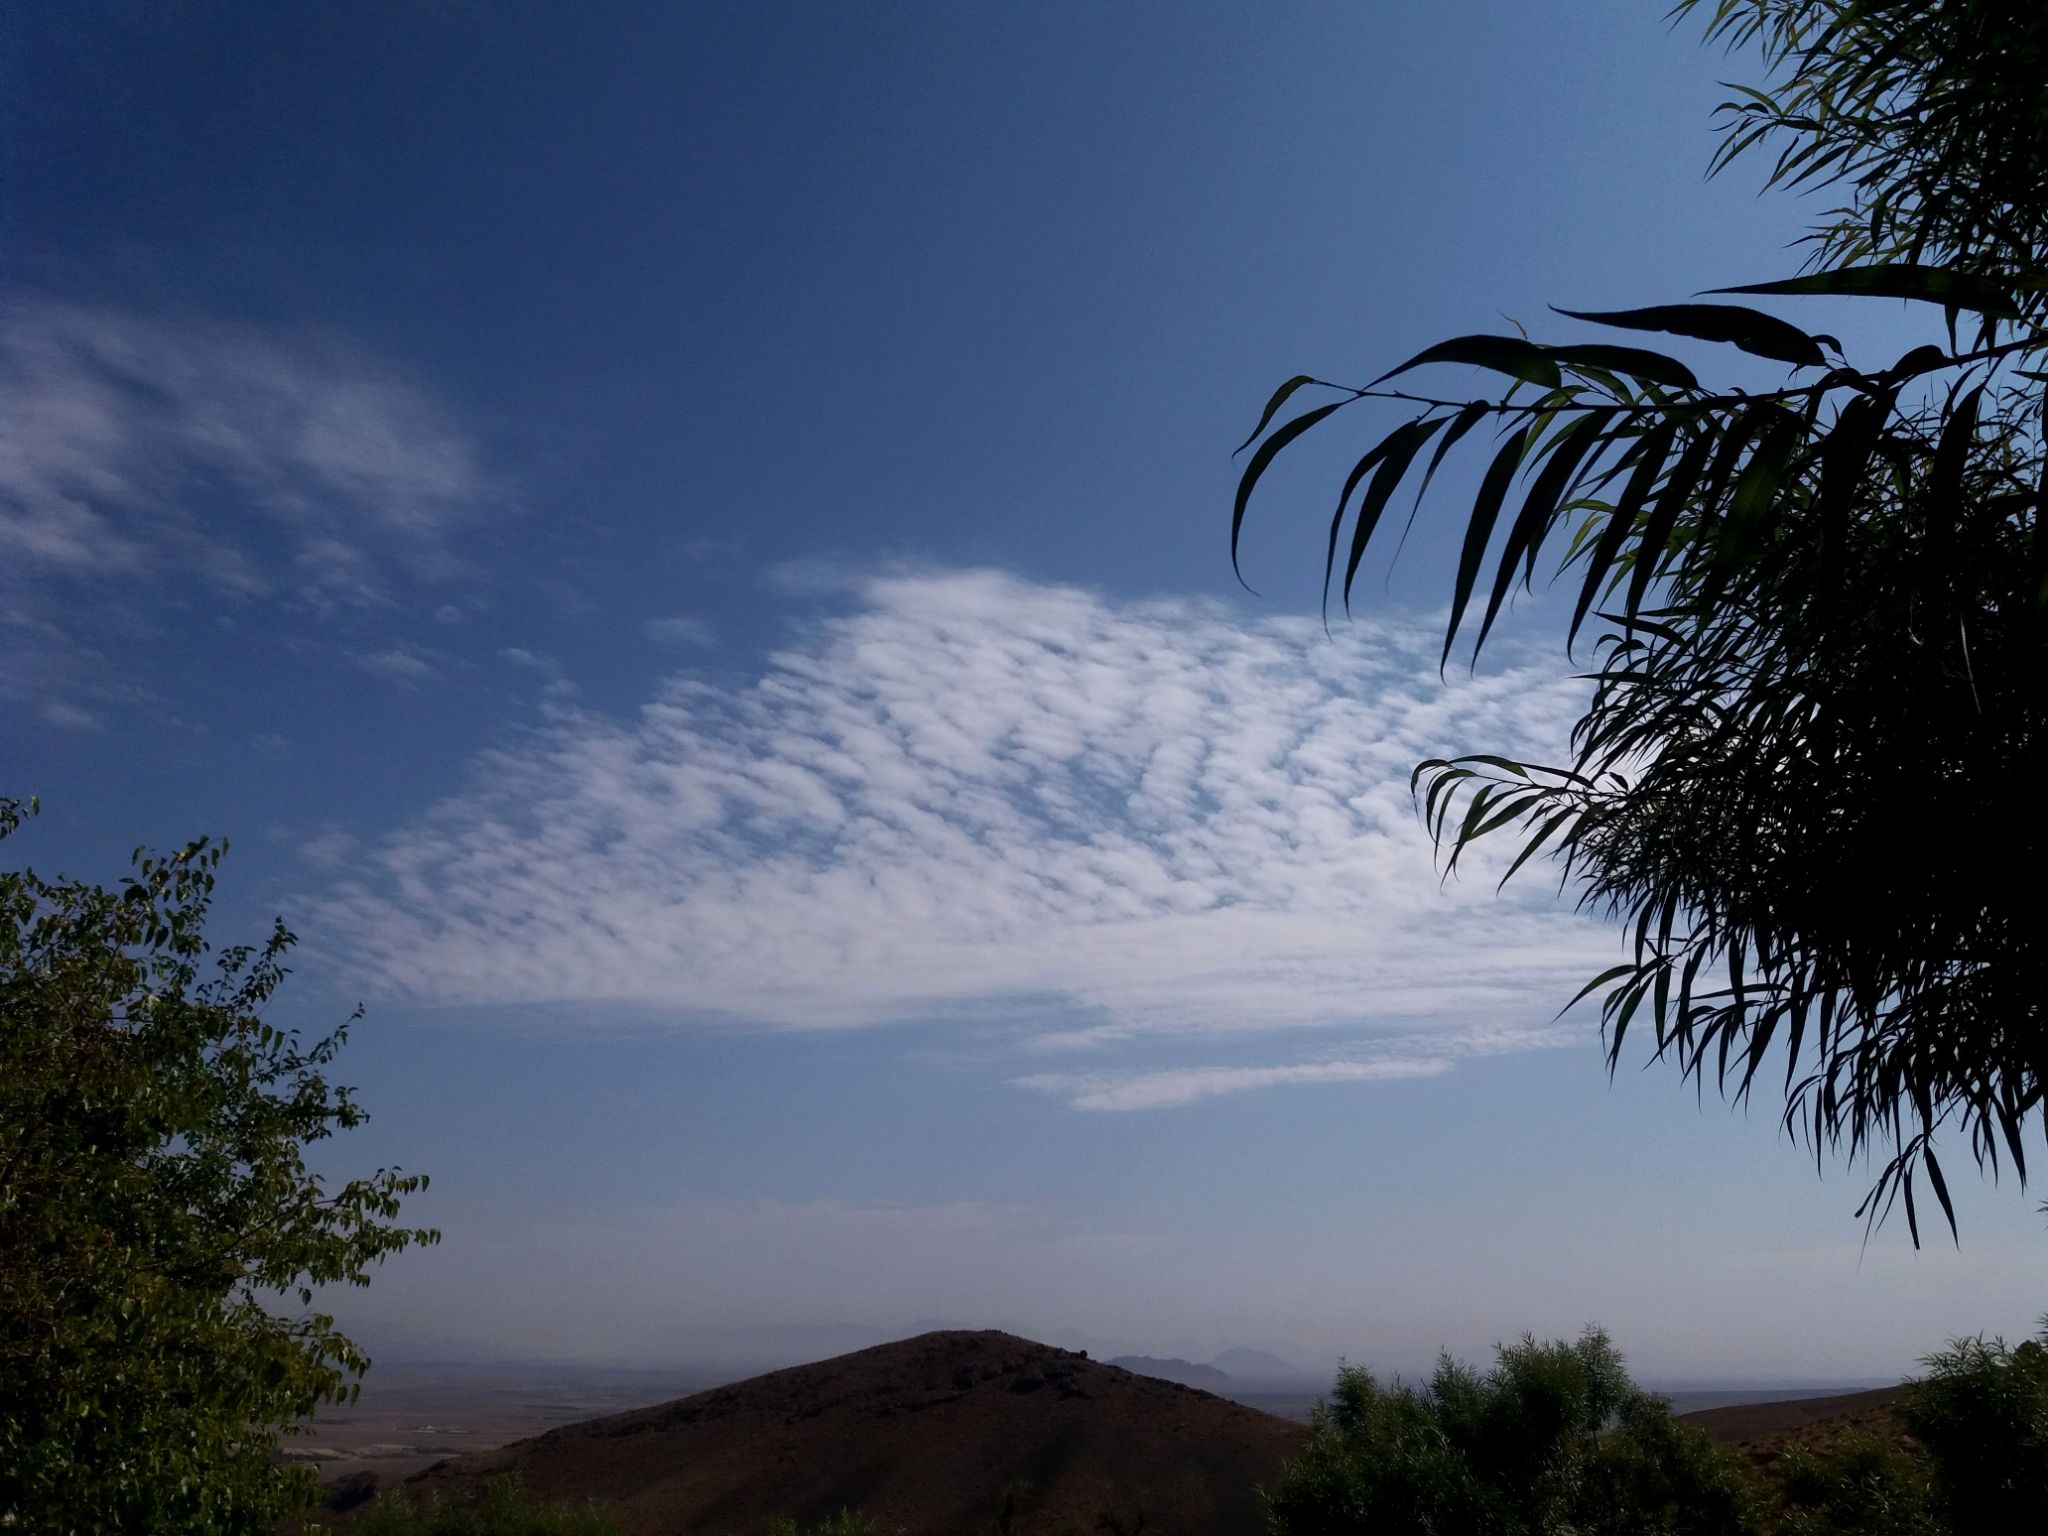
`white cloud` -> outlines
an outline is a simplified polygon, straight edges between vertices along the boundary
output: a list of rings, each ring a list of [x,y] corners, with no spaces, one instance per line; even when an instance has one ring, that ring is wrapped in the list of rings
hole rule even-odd
[[[1357,1060],[1334,1059],[1279,1066],[1224,1066],[1177,1068],[1118,1076],[1094,1074],[1038,1074],[1016,1079],[1018,1085],[1060,1095],[1074,1108],[1096,1111],[1123,1111],[1186,1106],[1203,1100],[1279,1086],[1319,1083],[1366,1083],[1439,1076],[1452,1069],[1451,1060],[1440,1057]]]
[[[329,335],[140,315],[19,295],[6,304],[0,336],[0,562],[34,578],[193,580],[236,593],[281,595],[318,607],[385,603],[399,580],[435,580],[456,569],[445,534],[477,514],[490,493],[469,442],[428,395],[357,349]]]
[[[500,659],[518,667],[537,674],[544,679],[542,693],[549,699],[567,699],[575,696],[580,691],[557,658],[521,647],[504,647],[498,652]]]
[[[363,670],[401,682],[412,683],[432,675],[435,669],[430,662],[411,649],[402,645],[394,645],[376,652],[360,654],[354,658]]]
[[[705,620],[692,616],[679,615],[651,619],[642,625],[642,634],[648,639],[667,645],[707,648],[716,645],[716,633]]]
[[[1535,669],[1440,684],[1433,627],[1359,622],[1330,639],[1304,618],[1241,622],[1219,606],[1183,601],[1124,602],[985,572],[893,575],[865,583],[850,614],[817,623],[743,688],[675,678],[631,721],[565,711],[537,735],[482,759],[467,790],[371,848],[363,880],[328,894],[309,930],[330,936],[352,976],[389,996],[436,1004],[627,1005],[674,1018],[822,1028],[941,1018],[1025,1021],[1062,1050],[1155,1036],[1336,1027],[1433,1043],[1410,1057],[1529,1046],[1562,1000],[1613,956],[1612,935],[1562,909],[1539,879],[1498,897],[1482,866],[1442,885],[1406,787],[1415,760],[1460,749],[1556,752],[1582,686]],[[1305,1078],[1293,1067],[1092,1091],[1189,1097]],[[1324,1070],[1387,1073],[1364,1056]]]
[[[360,841],[352,834],[340,828],[331,828],[303,841],[298,850],[300,857],[315,866],[327,869],[339,869],[359,853]]]
[[[83,732],[97,732],[104,729],[104,723],[98,716],[87,710],[59,699],[44,701],[40,712],[47,722],[62,729]]]

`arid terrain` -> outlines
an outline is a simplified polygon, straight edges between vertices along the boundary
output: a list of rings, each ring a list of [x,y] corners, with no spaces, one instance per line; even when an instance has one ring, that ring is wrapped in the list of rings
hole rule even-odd
[[[1709,1409],[1686,1416],[1690,1422],[1745,1453],[1767,1478],[1774,1474],[1779,1457],[1796,1445],[1819,1450],[1847,1431],[1856,1430],[1896,1444],[1906,1438],[1893,1409],[1904,1388],[1893,1386],[1855,1393],[1755,1403]]]
[[[368,1471],[387,1487],[437,1462],[532,1437],[549,1429],[698,1390],[727,1378],[707,1372],[606,1370],[581,1367],[379,1364],[367,1374],[357,1403],[324,1406],[310,1425],[284,1443],[287,1458],[315,1464],[324,1483]]]
[[[1306,1434],[1304,1426],[1180,1385],[1125,1371],[1075,1354],[998,1332],[943,1332],[773,1373],[652,1407],[562,1427],[493,1451],[443,1463],[413,1480],[418,1489],[452,1488],[499,1471],[516,1471],[537,1494],[574,1501],[602,1496],[628,1534],[755,1530],[779,1514],[814,1520],[847,1507],[863,1509],[888,1530],[944,1536],[1013,1519],[1047,1532],[1140,1528],[1201,1536],[1254,1528],[1259,1514],[1256,1492]]]
[[[507,1471],[547,1498],[604,1500],[628,1534],[757,1530],[779,1514],[808,1520],[859,1507],[894,1532],[946,1533],[1014,1524],[1036,1530],[1242,1531],[1258,1525],[1257,1489],[1300,1441],[1316,1394],[1302,1387],[1241,1391],[1242,1401],[997,1331],[941,1331],[732,1382],[710,1373],[501,1366],[394,1366],[377,1371],[358,1404],[330,1409],[294,1447],[351,1506],[376,1487],[448,1492]],[[1892,1439],[1900,1432],[1890,1410],[1898,1387],[1843,1394],[1791,1390],[1766,1402],[1739,1391],[1674,1392],[1674,1405],[1703,1430],[1743,1451],[1768,1477],[1788,1445],[1823,1443],[1852,1425]],[[1127,1357],[1132,1364],[1187,1368],[1187,1361]]]

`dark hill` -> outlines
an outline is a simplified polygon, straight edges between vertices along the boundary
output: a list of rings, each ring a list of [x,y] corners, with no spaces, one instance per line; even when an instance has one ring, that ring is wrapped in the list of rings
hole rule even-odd
[[[940,1332],[734,1383],[666,1404],[572,1425],[489,1452],[440,1464],[412,1480],[415,1489],[449,1488],[499,1471],[513,1471],[544,1498],[603,1500],[631,1536],[755,1536],[777,1515],[814,1521],[848,1506],[907,1536],[957,1536],[996,1528],[1008,1494],[1013,1529],[1051,1535],[1139,1528],[1166,1536],[1237,1536],[1262,1524],[1257,1492],[1304,1437],[1306,1428],[1181,1385],[1142,1376],[1000,1332]]]
[[[1230,1376],[1214,1365],[1198,1364],[1177,1357],[1119,1356],[1111,1359],[1108,1364],[1119,1369],[1220,1394],[1226,1392],[1232,1384]]]

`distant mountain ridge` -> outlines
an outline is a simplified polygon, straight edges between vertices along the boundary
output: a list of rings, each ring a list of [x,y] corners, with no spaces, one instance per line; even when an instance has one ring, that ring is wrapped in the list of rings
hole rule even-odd
[[[1238,1346],[1223,1350],[1209,1363],[1233,1379],[1242,1380],[1290,1380],[1319,1375],[1265,1350]]]
[[[443,1462],[409,1481],[419,1492],[461,1488],[503,1471],[515,1473],[542,1498],[604,1503],[626,1536],[722,1536],[759,1531],[778,1516],[811,1523],[851,1507],[902,1536],[953,1536],[992,1529],[1005,1517],[1047,1532],[1145,1529],[1166,1536],[1241,1536],[1264,1525],[1259,1485],[1271,1483],[1307,1427],[1186,1386],[1003,1333],[942,1331],[752,1378],[657,1406],[569,1425],[508,1446]]]
[[[1214,1365],[1196,1363],[1177,1357],[1155,1357],[1140,1355],[1117,1356],[1106,1363],[1112,1366],[1139,1375],[1181,1384],[1210,1392],[1223,1393],[1232,1385],[1231,1375]]]

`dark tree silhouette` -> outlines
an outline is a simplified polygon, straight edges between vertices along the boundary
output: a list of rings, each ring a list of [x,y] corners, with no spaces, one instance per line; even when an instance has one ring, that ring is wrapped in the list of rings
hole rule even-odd
[[[1917,1244],[1916,1176],[1956,1223],[1934,1140],[1946,1128],[1963,1134],[1981,1170],[2028,1175],[2024,1132],[2044,1093],[2044,932],[2032,889],[2043,851],[2037,793],[2048,677],[2048,546],[2041,537],[2048,296],[2048,6],[1953,0],[1685,0],[1672,15],[1705,14],[1708,37],[1762,58],[1766,81],[1726,102],[1717,170],[1752,152],[1769,152],[1771,184],[1839,188],[1847,198],[1812,231],[1805,273],[1720,294],[1883,297],[1939,307],[1948,339],[1875,367],[1850,362],[1836,341],[1746,305],[1715,301],[1570,316],[1612,329],[1728,346],[1789,367],[1780,389],[1712,389],[1680,358],[1637,346],[1468,335],[1437,344],[1358,388],[1297,376],[1275,391],[1251,439],[1232,524],[1232,559],[1256,485],[1280,452],[1339,413],[1393,401],[1405,414],[1346,475],[1330,527],[1324,586],[1345,604],[1397,491],[1420,484],[1482,427],[1496,442],[1466,522],[1443,658],[1467,635],[1475,657],[1510,596],[1548,562],[1576,587],[1567,648],[1597,619],[1591,696],[1565,763],[1537,766],[1486,754],[1420,764],[1413,783],[1446,862],[1496,832],[1521,838],[1509,875],[1541,854],[1558,859],[1584,904],[1631,924],[1633,960],[1595,978],[1611,1066],[1640,1029],[1690,1078],[1747,1101],[1758,1078],[1783,1072],[1786,1125],[1822,1153],[1886,1157],[1859,1214],[1878,1222],[1900,1197]],[[1496,399],[1390,387],[1420,369],[1451,365],[1487,370],[1511,381]],[[1336,396],[1282,421],[1283,409],[1312,390]]]

